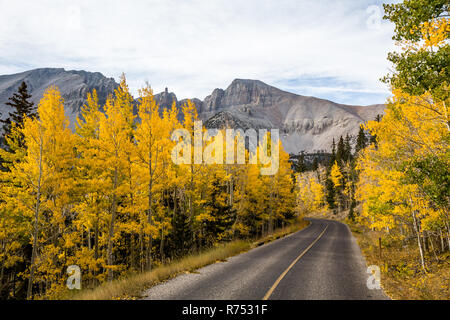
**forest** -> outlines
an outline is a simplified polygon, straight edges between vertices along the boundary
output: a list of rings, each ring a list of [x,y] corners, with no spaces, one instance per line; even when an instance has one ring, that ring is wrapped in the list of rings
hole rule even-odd
[[[375,255],[374,262],[385,264],[384,271],[387,275],[399,275],[395,280],[396,287],[407,286],[406,292],[413,286],[418,288],[415,297],[449,299],[449,288],[450,218],[449,214],[450,166],[449,144],[450,140],[449,95],[449,45],[450,27],[448,15],[448,1],[423,1],[418,0],[384,5],[386,19],[394,23],[396,32],[393,38],[401,49],[388,55],[388,60],[394,65],[394,71],[382,80],[390,86],[392,95],[386,106],[385,113],[363,125],[356,137],[339,137],[338,143],[332,142],[332,155],[328,164],[311,168],[298,163],[299,181],[302,190],[300,204],[307,213],[316,210],[323,200],[334,214],[345,213],[348,223],[357,228],[363,243],[368,243],[367,250]],[[390,266],[382,256],[381,246],[395,253]],[[424,284],[433,280],[435,292],[431,294]],[[377,241],[368,241],[368,234],[373,231]],[[410,260],[409,247],[416,247],[411,251],[414,258]],[[398,298],[412,297],[407,292]]]
[[[175,164],[170,157],[176,143],[171,138],[172,130],[183,128],[194,135],[197,113],[194,105],[188,101],[181,109],[181,118],[176,107],[162,110],[155,102],[152,91],[148,85],[141,90],[136,115],[133,111],[134,103],[124,76],[119,86],[103,105],[99,105],[96,91],[89,93],[73,132],[69,127],[69,121],[64,113],[64,102],[56,87],[48,87],[34,114],[25,83],[10,100],[16,111],[5,124],[7,128],[1,153],[2,161],[0,207],[0,226],[1,262],[0,285],[2,298],[52,298],[66,290],[67,266],[78,265],[82,272],[83,287],[93,287],[133,272],[142,272],[162,263],[230,240],[255,238],[268,233],[296,219],[295,185],[288,155],[279,147],[279,168],[275,175],[261,175],[261,161],[250,164],[248,151],[245,164],[221,165],[191,164]],[[209,145],[205,139],[203,149]]]

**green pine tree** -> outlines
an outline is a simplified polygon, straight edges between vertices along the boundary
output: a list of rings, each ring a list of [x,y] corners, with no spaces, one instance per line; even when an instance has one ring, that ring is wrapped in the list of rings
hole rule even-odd
[[[318,165],[319,165],[318,161],[318,157],[314,157],[312,166],[312,170],[315,171],[318,169]]]
[[[336,207],[336,202],[335,200],[336,194],[333,182],[330,177],[328,177],[325,182],[326,200],[328,205],[330,209],[335,209]]]
[[[22,82],[18,89],[18,92],[14,93],[5,104],[13,109],[13,111],[9,113],[9,117],[4,120],[0,120],[3,125],[3,135],[1,139],[1,144],[5,145],[5,136],[10,135],[12,123],[14,123],[18,126],[22,126],[25,117],[35,117],[36,115],[33,109],[34,104],[28,100],[32,97],[28,92],[27,86],[25,82]]]
[[[305,172],[307,170],[305,161],[305,157],[303,153],[299,155],[298,161],[295,166],[295,171],[299,173]]]
[[[336,159],[336,145],[335,140],[333,137],[331,151],[331,156],[330,158],[328,168],[329,166],[330,170],[333,165]]]
[[[352,152],[351,141],[351,137],[347,134],[345,139],[344,146],[344,161],[351,161],[352,159]]]
[[[362,124],[359,129],[355,149],[356,154],[367,146],[368,140],[363,127]]]
[[[344,140],[342,136],[341,135],[339,141],[337,145],[336,155],[336,159],[337,163],[341,166],[342,164],[346,159],[345,160],[346,156],[345,145]]]

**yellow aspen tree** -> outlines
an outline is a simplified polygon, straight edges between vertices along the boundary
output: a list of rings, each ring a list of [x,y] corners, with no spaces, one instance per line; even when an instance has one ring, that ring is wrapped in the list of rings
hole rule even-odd
[[[55,281],[56,275],[52,269],[58,267],[52,264],[48,265],[44,263],[48,256],[58,257],[64,244],[45,243],[47,237],[58,237],[64,225],[64,221],[70,214],[70,170],[73,166],[73,161],[75,157],[74,151],[73,136],[68,126],[69,122],[64,113],[63,99],[56,87],[51,87],[45,91],[44,96],[40,102],[38,108],[39,119],[25,119],[24,125],[21,131],[24,137],[27,151],[23,160],[13,166],[11,172],[20,182],[16,203],[19,210],[23,210],[24,214],[30,218],[30,224],[32,232],[32,251],[28,286],[27,293],[27,299],[32,297],[36,271],[40,271],[50,276],[50,281]],[[49,234],[49,230],[53,230],[57,234]],[[43,212],[47,213],[45,218]]]
[[[165,182],[161,180],[166,178],[167,169],[169,164],[170,152],[172,148],[171,133],[173,129],[170,120],[175,117],[170,115],[165,109],[161,118],[159,107],[154,100],[151,88],[148,86],[140,90],[140,101],[138,114],[140,119],[135,133],[137,156],[136,158],[137,164],[140,167],[139,174],[142,185],[141,195],[146,196],[141,200],[144,200],[141,206],[142,210],[147,213],[147,220],[144,228],[144,232],[148,240],[146,254],[146,267],[150,270],[152,262],[151,253],[153,245],[152,241],[158,231],[154,225],[154,206],[157,200],[155,196],[156,185]],[[172,108],[173,113],[176,108]]]
[[[105,180],[107,185],[105,192],[109,200],[109,219],[107,235],[107,250],[106,255],[108,274],[108,281],[113,280],[113,270],[119,270],[120,266],[114,265],[114,256],[113,249],[116,232],[116,220],[120,212],[119,203],[119,199],[126,196],[130,191],[127,181],[130,164],[130,155],[134,146],[132,141],[134,117],[133,112],[133,101],[128,88],[125,77],[122,77],[120,85],[115,91],[115,98],[108,98],[104,107],[105,113],[100,114],[99,137],[98,143],[99,153],[98,160],[102,163],[104,170],[103,174],[99,178]]]
[[[248,164],[245,164],[249,157],[248,152],[245,148],[245,141],[238,131],[234,137],[233,149],[227,145],[227,149],[224,153],[224,163],[227,163],[227,156],[232,157],[226,153],[229,152],[228,147],[233,153],[233,160],[234,164],[225,164],[224,166],[225,172],[230,176],[227,184],[228,190],[227,189],[228,197],[228,204],[232,206],[235,213],[235,217],[232,228],[233,238],[245,236],[249,236],[251,228],[245,222],[247,219],[244,209],[244,202],[248,201],[247,196],[245,193],[245,187],[248,182],[247,179]],[[239,158],[243,155],[243,159]]]
[[[261,177],[259,166],[254,164],[248,164],[246,183],[243,192],[245,195],[244,209],[246,214],[246,220],[255,235],[259,233],[264,236],[265,230],[265,226],[268,220],[267,208],[268,194],[268,186]]]
[[[343,174],[342,174],[340,169],[339,166],[336,161],[335,162],[332,167],[331,172],[331,178],[335,187],[335,188],[339,188],[342,186],[343,182]]]
[[[23,263],[26,258],[22,248],[24,244],[28,244],[30,240],[28,225],[28,218],[27,214],[28,210],[18,203],[17,199],[24,190],[21,180],[11,170],[16,165],[23,160],[26,154],[26,148],[23,146],[21,128],[12,122],[10,133],[5,137],[5,141],[8,146],[8,152],[0,147],[0,157],[3,161],[2,166],[8,169],[4,171],[0,169],[0,267],[0,283],[3,283],[3,277],[5,270],[14,268],[19,263]],[[17,278],[16,273],[12,277]]]
[[[343,195],[344,181],[343,182],[344,177],[338,164],[336,160],[331,169],[330,176],[336,191],[337,198],[338,202],[338,206],[341,211],[344,206],[344,199]]]
[[[272,206],[273,218],[277,223],[280,222],[290,221],[294,217],[295,211],[295,199],[293,174],[289,160],[289,154],[284,151],[281,141],[278,141],[279,145],[279,170],[270,178],[271,182],[270,188],[272,189],[272,198],[270,204]]]
[[[81,241],[83,232],[87,232],[87,248],[77,251],[76,264],[83,268],[86,268],[89,272],[84,275],[83,280],[95,280],[99,281],[102,277],[99,273],[101,265],[104,265],[104,261],[101,256],[100,247],[100,236],[106,222],[107,218],[105,214],[107,202],[107,199],[103,191],[107,188],[106,180],[101,177],[104,170],[103,163],[98,159],[99,153],[99,141],[100,121],[101,113],[96,90],[91,93],[93,94],[88,93],[86,103],[81,109],[81,116],[77,118],[76,128],[77,140],[77,148],[79,155],[77,159],[77,180],[78,191],[80,198],[74,209],[80,214],[75,225],[81,234],[79,241]],[[91,240],[93,236],[93,244]]]
[[[319,182],[317,177],[315,173],[311,172],[303,172],[305,173],[298,174],[296,178],[297,184],[297,188],[296,192],[297,196],[297,209],[302,216],[312,212],[319,212],[325,210],[326,206],[324,205],[325,195],[324,186]]]
[[[201,197],[201,193],[197,192],[199,182],[201,182],[200,177],[204,168],[203,161],[203,150],[204,146],[202,137],[204,132],[204,127],[196,128],[196,122],[199,120],[195,104],[189,100],[182,106],[183,122],[183,128],[189,132],[190,136],[190,140],[194,146],[190,161],[188,165],[182,165],[187,171],[186,175],[187,183],[186,194],[187,206],[191,231],[192,240],[195,242],[196,235],[198,231],[195,228],[195,216],[198,210],[197,205],[202,203]],[[199,144],[197,146],[195,141]]]

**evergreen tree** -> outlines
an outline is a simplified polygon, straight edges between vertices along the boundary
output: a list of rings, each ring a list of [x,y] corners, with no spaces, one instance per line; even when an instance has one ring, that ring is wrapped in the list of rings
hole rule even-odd
[[[350,205],[350,207],[348,217],[350,220],[354,222],[356,217],[355,211],[354,209],[356,206],[356,202],[353,198]]]
[[[374,144],[376,148],[377,146],[377,138],[376,134],[371,134],[369,139],[369,143],[372,144]],[[375,119],[375,121],[379,123],[381,120],[381,116],[378,114]]]
[[[212,244],[217,240],[221,241],[226,240],[230,240],[231,233],[229,231],[233,223],[233,216],[235,216],[235,211],[232,206],[227,203],[226,190],[226,185],[222,182],[220,177],[214,176],[211,183],[204,208],[211,218],[203,220],[202,232],[203,236],[203,245],[208,245]]]
[[[344,160],[347,161],[351,161],[352,159],[352,154],[351,141],[351,137],[347,134],[345,139],[344,146]]]
[[[339,165],[341,165],[344,160],[345,162],[345,145],[343,137],[341,136],[338,143],[337,147],[336,156],[336,160]]]
[[[13,160],[18,154],[18,150],[24,148],[24,140],[22,132],[19,130],[15,130],[14,137],[7,138],[12,132],[12,126],[15,125],[19,129],[23,127],[25,117],[33,118],[37,115],[33,111],[33,103],[28,101],[32,96],[28,94],[26,82],[23,82],[18,89],[18,92],[13,94],[13,96],[9,98],[9,101],[5,104],[11,107],[14,111],[9,113],[9,117],[4,120],[0,120],[0,129],[3,123],[3,133],[0,137],[0,148],[4,148],[5,153],[0,156],[0,171],[10,170],[8,169],[12,164]]]
[[[187,253],[192,245],[192,241],[191,229],[188,215],[181,211],[175,213],[173,217],[172,224],[172,231],[169,237],[169,249],[173,252],[174,256],[180,256]]]
[[[334,209],[336,208],[335,197],[335,190],[333,182],[330,177],[328,177],[325,182],[326,201],[330,209]]]
[[[361,124],[358,134],[355,148],[355,152],[357,153],[361,150],[365,148],[367,145],[368,140],[365,133],[364,128]]]
[[[4,120],[0,120],[1,123],[3,123],[3,136],[1,140],[0,144],[4,144],[5,140],[4,139],[5,136],[10,134],[11,130],[12,123],[14,123],[20,127],[23,125],[24,119],[26,117],[34,117],[37,115],[33,110],[34,103],[28,100],[32,97],[28,92],[27,86],[25,82],[22,82],[18,89],[18,92],[14,93],[5,104],[11,107],[13,111],[9,113],[9,117]]]
[[[303,153],[299,155],[298,161],[295,166],[295,171],[299,173],[305,172],[307,170],[305,162],[305,157]]]
[[[331,151],[331,155],[329,163],[329,168],[331,168],[334,163],[336,159],[336,146],[335,139],[333,138]]]
[[[318,169],[319,162],[318,164],[318,157],[316,157],[313,159],[312,170],[315,171]]]

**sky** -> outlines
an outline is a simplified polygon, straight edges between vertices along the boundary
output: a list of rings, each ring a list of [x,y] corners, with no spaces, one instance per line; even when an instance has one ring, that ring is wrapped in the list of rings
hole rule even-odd
[[[117,80],[124,72],[133,94],[148,81],[156,93],[167,87],[180,98],[203,98],[211,93],[214,88],[226,88],[234,78],[259,80],[289,92],[328,99],[340,103],[362,105],[384,103],[389,94],[388,87],[378,80],[389,72],[388,52],[395,50],[392,24],[383,20],[382,1],[376,0],[139,0],[120,1],[114,0],[64,0],[0,0],[0,74],[11,74],[36,68],[51,67],[98,72]]]

